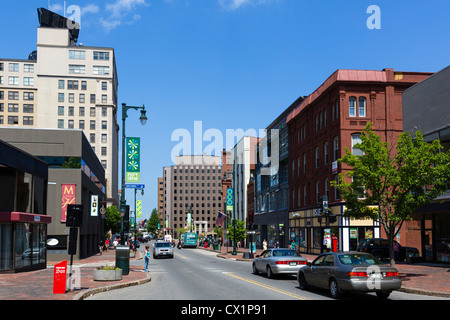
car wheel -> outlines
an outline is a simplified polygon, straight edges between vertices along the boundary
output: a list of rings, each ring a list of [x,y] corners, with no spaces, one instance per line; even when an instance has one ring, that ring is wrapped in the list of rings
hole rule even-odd
[[[307,288],[307,284],[306,279],[304,273],[299,273],[298,280],[300,289],[303,290],[305,290]]]
[[[337,282],[335,279],[331,279],[329,283],[329,290],[330,294],[333,299],[338,299],[341,295],[339,287]]]
[[[274,277],[274,275],[270,267],[271,266],[267,266],[266,272],[267,270],[267,276],[269,279],[273,279]]]
[[[389,296],[391,292],[392,291],[377,291],[376,294],[379,299],[387,299]]]
[[[255,263],[253,263],[253,272],[255,275],[259,274],[259,273],[256,267]]]

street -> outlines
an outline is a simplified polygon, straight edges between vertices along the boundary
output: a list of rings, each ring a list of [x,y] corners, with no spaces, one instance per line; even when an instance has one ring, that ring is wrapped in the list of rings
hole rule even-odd
[[[133,287],[109,291],[91,296],[86,300],[240,300],[249,301],[258,300],[262,301],[281,300],[301,300],[305,301],[320,300],[332,300],[329,296],[327,291],[313,289],[305,291],[300,290],[295,276],[279,276],[274,279],[268,279],[264,274],[256,275],[252,273],[251,261],[238,261],[218,258],[216,253],[199,249],[174,249],[175,254],[173,259],[168,258],[150,259],[149,268],[152,279],[149,283]],[[444,298],[410,294],[399,292],[393,292],[388,300],[440,300]],[[359,299],[367,301],[377,301],[375,294],[352,294],[344,295],[343,300],[352,300]],[[140,260],[132,263],[142,265],[144,261]],[[142,244],[140,250],[145,250]]]

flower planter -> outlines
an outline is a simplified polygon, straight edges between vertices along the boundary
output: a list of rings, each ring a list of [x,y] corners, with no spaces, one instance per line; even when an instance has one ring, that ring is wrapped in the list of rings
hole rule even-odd
[[[94,269],[93,280],[96,281],[118,281],[122,280],[122,271],[121,269],[115,270],[102,270],[96,269],[95,271]]]

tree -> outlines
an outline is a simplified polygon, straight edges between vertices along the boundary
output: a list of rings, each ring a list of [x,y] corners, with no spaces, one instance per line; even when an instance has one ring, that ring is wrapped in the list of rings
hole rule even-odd
[[[121,222],[121,218],[120,213],[116,206],[110,206],[106,208],[106,211],[105,225],[104,229],[105,231],[105,235],[111,230],[112,234],[118,233],[120,231],[120,227],[118,223]]]
[[[421,132],[417,132],[414,140],[407,131],[400,135],[395,148],[386,142],[382,142],[380,137],[373,132],[370,122],[361,133],[361,142],[353,147],[362,151],[362,155],[354,155],[347,147],[343,158],[338,161],[347,165],[351,168],[345,175],[341,173],[339,177],[339,183],[332,182],[332,185],[338,187],[342,197],[346,202],[345,216],[357,218],[369,217],[380,222],[387,235],[390,247],[390,264],[395,267],[393,241],[405,220],[412,220],[410,214],[419,208],[429,203],[439,195],[446,192],[450,175],[450,152],[439,152],[443,149],[438,140],[428,143],[424,141]]]
[[[234,234],[234,230],[233,223],[234,219],[231,219],[231,222],[227,229],[228,231],[228,238],[233,241],[235,240],[236,242],[237,243],[246,238],[246,235],[245,231],[246,231],[245,223],[244,221],[236,220],[236,237]]]
[[[156,234],[156,232],[158,229],[158,225],[160,222],[160,220],[158,216],[157,210],[155,207],[152,211],[150,218],[147,222],[147,230],[149,233]]]

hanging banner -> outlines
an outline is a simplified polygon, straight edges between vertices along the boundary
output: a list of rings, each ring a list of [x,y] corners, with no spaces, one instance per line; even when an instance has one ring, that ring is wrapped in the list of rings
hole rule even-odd
[[[67,205],[74,204],[75,204],[75,193],[76,185],[74,184],[62,184],[62,192],[61,213],[61,222],[66,222],[67,218]]]
[[[231,188],[227,188],[226,193],[226,210],[229,211],[233,211],[234,203],[233,193],[233,189]]]
[[[134,183],[136,182],[140,182],[140,138],[130,137],[126,139],[126,182],[130,182]]]
[[[136,203],[136,217],[137,217],[141,218],[142,216],[142,200],[137,200]]]
[[[98,216],[98,211],[99,211],[98,207],[99,207],[98,199],[98,195],[91,195],[91,216]]]

